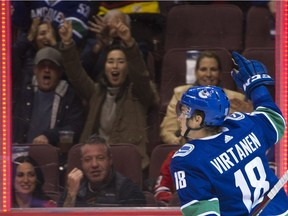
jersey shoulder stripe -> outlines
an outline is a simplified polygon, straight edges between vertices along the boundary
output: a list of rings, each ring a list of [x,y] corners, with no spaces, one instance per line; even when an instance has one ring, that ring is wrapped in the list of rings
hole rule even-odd
[[[281,139],[284,134],[286,126],[286,122],[282,115],[276,112],[271,109],[264,107],[259,107],[252,113],[255,114],[263,114],[269,121],[275,130],[277,134],[277,140],[274,142],[278,142]]]
[[[197,216],[203,215],[201,216],[208,215],[215,215],[220,216],[220,212],[219,201],[217,198],[212,198],[212,199],[200,201],[196,200],[194,200],[182,206],[181,205],[181,210],[184,216],[199,215]]]

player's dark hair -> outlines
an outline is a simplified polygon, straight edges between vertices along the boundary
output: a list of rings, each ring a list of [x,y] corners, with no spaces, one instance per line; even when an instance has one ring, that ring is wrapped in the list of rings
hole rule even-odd
[[[216,134],[220,132],[221,132],[221,126],[209,126],[205,125],[204,121],[205,119],[205,113],[203,111],[199,110],[195,110],[192,116],[190,117],[192,118],[196,116],[196,115],[200,115],[202,118],[201,126],[203,126],[203,128],[207,131],[212,134]]]

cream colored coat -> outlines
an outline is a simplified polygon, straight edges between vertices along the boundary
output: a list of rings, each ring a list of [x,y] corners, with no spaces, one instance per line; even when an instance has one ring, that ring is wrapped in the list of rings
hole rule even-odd
[[[181,100],[183,93],[187,91],[193,85],[185,85],[174,88],[174,94],[167,107],[166,114],[160,126],[160,135],[162,139],[163,142],[169,144],[178,144],[177,141],[179,142],[179,138],[174,134],[179,130],[180,130],[179,124],[177,120],[176,110],[176,106],[177,102]],[[247,102],[244,95],[238,92],[226,89],[223,89],[225,92],[230,101],[231,106],[230,107],[230,113],[237,111],[245,112],[249,112],[253,110],[253,107],[251,102]]]

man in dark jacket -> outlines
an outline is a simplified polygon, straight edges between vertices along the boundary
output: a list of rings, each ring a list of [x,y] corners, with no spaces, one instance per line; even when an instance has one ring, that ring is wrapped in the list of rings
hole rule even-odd
[[[63,72],[63,60],[60,52],[51,47],[46,47],[39,50],[36,55],[34,61],[34,75],[26,84],[17,103],[22,108],[17,110],[19,111],[13,114],[13,143],[24,143],[47,144],[58,145],[59,141],[59,131],[64,130],[74,131],[74,142],[77,142],[82,129],[84,120],[82,102],[70,85],[64,80],[60,80]]]
[[[81,153],[82,169],[76,168],[72,169],[68,175],[66,189],[63,194],[58,203],[58,206],[65,207],[86,207],[109,206],[144,206],[146,203],[145,197],[141,190],[133,181],[128,178],[123,176],[118,172],[114,170],[113,165],[112,155],[110,147],[106,142],[104,138],[94,134],[81,146]]]

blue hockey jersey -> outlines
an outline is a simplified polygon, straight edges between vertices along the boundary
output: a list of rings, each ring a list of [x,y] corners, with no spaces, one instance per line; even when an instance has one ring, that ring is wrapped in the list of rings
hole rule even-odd
[[[226,118],[223,127],[223,131],[219,134],[212,136],[193,140],[186,144],[174,154],[170,168],[181,204],[181,210],[184,215],[221,215],[225,216],[242,215],[249,215],[252,211],[264,198],[269,191],[276,183],[278,179],[274,173],[269,167],[265,154],[270,147],[277,143],[284,133],[285,127],[285,121],[281,115],[273,110],[260,106],[253,112],[249,114],[237,112],[232,114]],[[267,206],[260,215],[288,215],[288,198],[283,188]]]
[[[87,33],[88,29],[87,24],[91,9],[89,1],[71,1],[57,0],[55,1],[43,0],[40,1],[32,1],[28,3],[30,4],[20,1],[13,1],[13,5],[15,9],[15,11],[12,18],[13,22],[16,26],[22,25],[23,26],[27,26],[27,23],[23,23],[23,15],[25,18],[25,13],[30,14],[31,19],[38,17],[42,18],[42,20],[47,20],[51,21],[57,32],[59,27],[63,21],[63,17],[67,20],[71,20],[73,28],[73,39],[77,42],[81,41]],[[30,27],[31,20],[29,20],[29,25]]]

